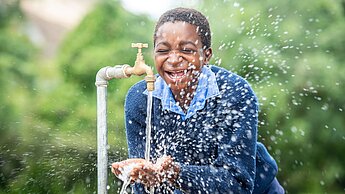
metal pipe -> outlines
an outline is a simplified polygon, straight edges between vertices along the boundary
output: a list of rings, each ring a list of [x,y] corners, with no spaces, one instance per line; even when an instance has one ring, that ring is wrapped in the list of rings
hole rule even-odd
[[[107,163],[108,159],[107,150],[108,145],[107,138],[107,121],[106,123],[107,109],[106,101],[107,97],[107,91],[106,86],[99,86],[101,87],[97,87],[97,166],[98,188],[98,194],[106,194],[107,192]]]
[[[108,157],[107,150],[108,146],[107,135],[107,92],[108,80],[115,78],[123,78],[130,77],[125,74],[125,69],[130,65],[120,65],[113,67],[107,67],[101,68],[98,72],[96,76],[96,80],[95,84],[97,87],[97,154],[97,165],[98,187],[98,194],[107,194],[107,168]]]

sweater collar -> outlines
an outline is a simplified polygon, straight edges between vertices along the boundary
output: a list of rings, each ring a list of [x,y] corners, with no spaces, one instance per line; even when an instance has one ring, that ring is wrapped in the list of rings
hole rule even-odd
[[[215,75],[208,66],[204,66],[200,75],[196,92],[186,113],[182,109],[180,106],[178,106],[169,87],[162,78],[158,76],[155,83],[155,89],[152,94],[154,98],[155,97],[161,100],[163,110],[166,110],[174,112],[180,115],[183,120],[187,119],[194,115],[197,111],[203,109],[205,106],[207,99],[211,98],[220,94]],[[144,94],[147,94],[147,90],[145,90]]]

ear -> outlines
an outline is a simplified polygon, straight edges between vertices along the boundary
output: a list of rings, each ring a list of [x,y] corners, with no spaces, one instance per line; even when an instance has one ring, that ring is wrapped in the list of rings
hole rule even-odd
[[[204,50],[204,56],[206,57],[203,58],[203,62],[204,64],[208,64],[212,56],[212,48],[209,48]]]

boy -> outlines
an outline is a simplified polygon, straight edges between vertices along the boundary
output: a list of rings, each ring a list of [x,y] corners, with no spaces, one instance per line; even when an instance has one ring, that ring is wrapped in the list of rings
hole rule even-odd
[[[155,84],[152,115],[153,127],[151,135],[151,149],[150,162],[143,159],[145,150],[146,89],[146,85],[144,81],[137,83],[128,91],[125,107],[127,139],[130,159],[112,164],[112,170],[117,175],[121,174],[121,169],[128,165],[133,167],[130,174],[130,178],[134,184],[134,193],[145,193],[145,187],[155,187],[155,193],[285,193],[275,177],[277,172],[277,164],[261,143],[257,142],[258,105],[256,96],[247,82],[242,78],[222,68],[207,64],[212,56],[211,41],[211,33],[208,22],[205,16],[194,9],[177,8],[168,11],[161,16],[156,25],[154,35],[154,54],[155,64],[158,74]]]

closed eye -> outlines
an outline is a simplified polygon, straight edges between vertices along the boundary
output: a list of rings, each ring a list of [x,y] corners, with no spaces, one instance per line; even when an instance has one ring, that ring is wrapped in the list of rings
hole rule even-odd
[[[166,54],[170,52],[170,50],[168,49],[159,49],[154,52],[161,54]]]
[[[192,54],[196,52],[194,49],[189,49],[185,48],[180,51],[181,52],[185,54]]]

